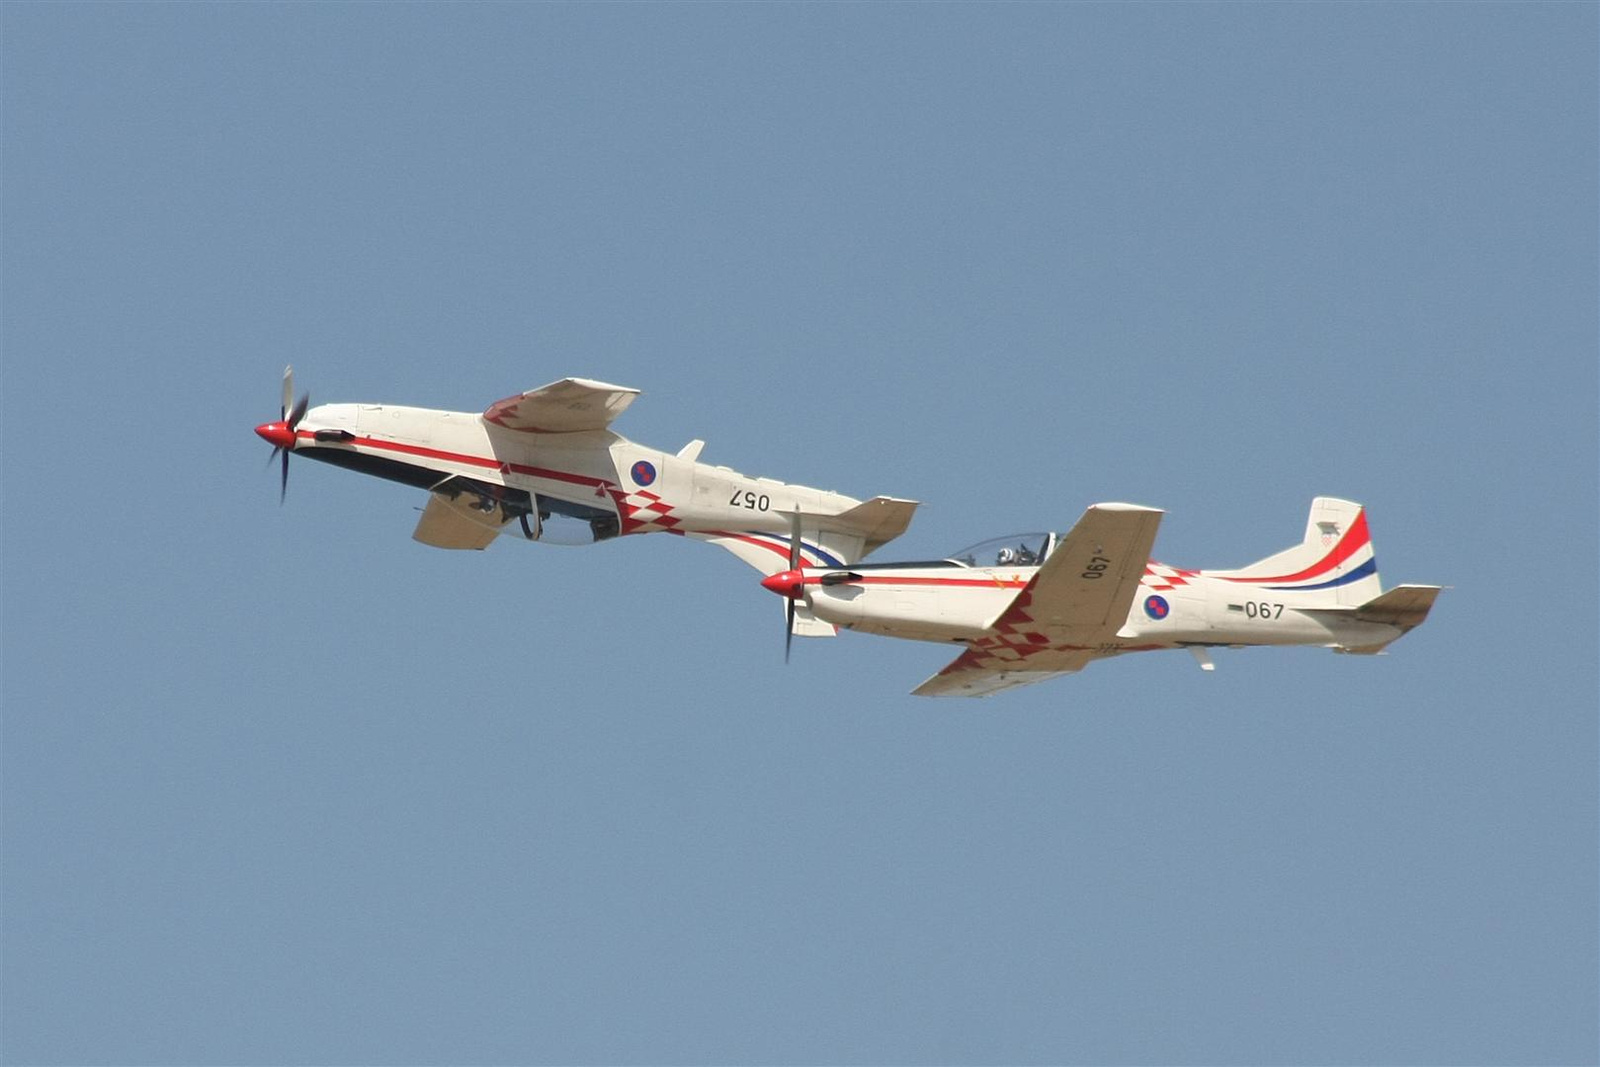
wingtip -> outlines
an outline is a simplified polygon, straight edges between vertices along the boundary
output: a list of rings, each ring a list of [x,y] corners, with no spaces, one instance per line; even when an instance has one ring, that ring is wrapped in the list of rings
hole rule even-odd
[[[1124,502],[1103,502],[1092,505],[1092,509],[1104,511],[1135,512],[1154,514],[1164,514],[1164,509]]]

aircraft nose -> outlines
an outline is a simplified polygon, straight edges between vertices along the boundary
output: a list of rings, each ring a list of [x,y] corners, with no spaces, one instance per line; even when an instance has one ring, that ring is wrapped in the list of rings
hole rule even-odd
[[[804,580],[800,570],[787,570],[768,576],[762,580],[761,585],[770,591],[790,599],[799,599],[802,595]]]
[[[264,440],[276,447],[291,450],[295,447],[296,436],[295,432],[289,429],[285,421],[281,420],[261,425],[256,427],[254,432]]]

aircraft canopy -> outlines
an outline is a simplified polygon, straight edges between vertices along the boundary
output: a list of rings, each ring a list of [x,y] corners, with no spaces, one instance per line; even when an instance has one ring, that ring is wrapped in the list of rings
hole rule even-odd
[[[984,541],[960,550],[945,557],[969,567],[1037,566],[1042,564],[1052,545],[1055,536],[1050,532],[1036,532],[1009,535]]]

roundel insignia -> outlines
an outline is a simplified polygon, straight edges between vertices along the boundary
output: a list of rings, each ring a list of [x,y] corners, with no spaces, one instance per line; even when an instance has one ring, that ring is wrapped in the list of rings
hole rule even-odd
[[[1156,620],[1166,619],[1170,612],[1170,606],[1164,597],[1157,595],[1151,595],[1144,601],[1144,610],[1149,617]]]
[[[632,480],[641,487],[649,486],[656,480],[657,474],[656,468],[649,461],[641,460],[632,465],[630,472]]]

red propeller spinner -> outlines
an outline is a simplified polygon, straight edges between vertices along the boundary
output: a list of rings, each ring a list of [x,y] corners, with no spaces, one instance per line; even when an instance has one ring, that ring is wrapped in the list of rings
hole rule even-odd
[[[260,425],[255,428],[255,433],[274,447],[273,458],[281,454],[280,505],[286,495],[289,460],[289,453],[294,449],[297,438],[296,429],[306,412],[309,404],[309,393],[305,394],[291,407],[293,392],[293,379],[292,366],[286,366],[284,374],[280,417],[278,421]]]
[[[293,449],[296,438],[296,432],[289,427],[286,421],[281,420],[274,422],[263,424],[255,428],[255,433],[270,444],[279,449]]]
[[[800,598],[803,592],[804,580],[802,572],[796,568],[775,573],[763,579],[760,584],[769,591],[793,600]]]

